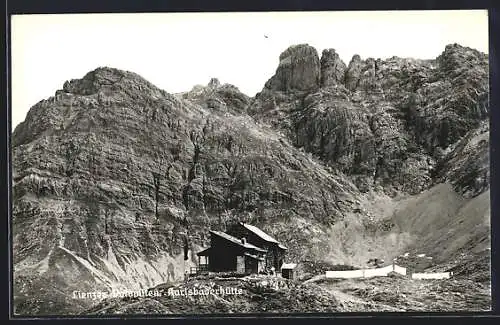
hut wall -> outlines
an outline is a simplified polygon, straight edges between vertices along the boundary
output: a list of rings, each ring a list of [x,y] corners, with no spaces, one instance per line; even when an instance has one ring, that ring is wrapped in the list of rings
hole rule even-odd
[[[212,252],[209,258],[209,270],[214,272],[235,271],[237,270],[237,256],[242,256],[243,252],[241,247],[222,238],[218,236],[212,235],[211,242]]]
[[[241,273],[246,273],[247,268],[246,263],[246,257],[244,256],[237,256],[236,259],[237,261],[236,272]]]
[[[254,273],[258,273],[259,271],[259,261],[253,258],[251,258],[247,256],[245,256],[245,273],[247,274]]]
[[[269,269],[273,267],[278,271],[279,271],[284,259],[285,251],[279,248],[277,244],[268,242],[264,240],[240,224],[236,224],[229,229],[227,233],[239,239],[244,237],[248,243],[267,250],[265,261],[265,268]]]
[[[292,279],[294,278],[294,273],[292,269],[283,269],[282,272],[282,276],[283,278]]]

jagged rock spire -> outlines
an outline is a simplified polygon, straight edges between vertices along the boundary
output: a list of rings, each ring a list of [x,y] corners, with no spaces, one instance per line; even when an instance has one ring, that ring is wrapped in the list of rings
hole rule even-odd
[[[272,90],[287,91],[291,90],[308,91],[319,88],[320,84],[320,60],[316,49],[308,44],[299,44],[287,48],[279,57],[280,62],[275,74],[266,84],[265,87]]]
[[[347,68],[344,62],[340,58],[338,54],[334,49],[326,49],[322,51],[321,62],[321,86],[324,87],[335,85],[341,83],[343,83],[344,79],[345,72]]]
[[[216,78],[211,78],[208,84],[209,89],[210,88],[213,88],[214,89],[219,87],[220,85],[220,81]]]

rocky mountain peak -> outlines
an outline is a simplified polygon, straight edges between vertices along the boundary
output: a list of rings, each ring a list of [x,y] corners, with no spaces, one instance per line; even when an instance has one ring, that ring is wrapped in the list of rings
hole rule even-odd
[[[217,78],[211,78],[209,82],[206,86],[198,85],[194,86],[190,91],[178,94],[181,98],[186,99],[193,103],[197,104],[213,112],[225,112],[240,113],[244,111],[248,105],[250,99],[235,86],[227,83],[221,84]]]
[[[116,83],[122,79],[126,73],[126,72],[114,68],[106,67],[100,67],[96,69],[87,73],[83,78],[79,79],[73,79],[64,83],[63,88],[63,92],[79,95],[90,95],[95,93],[99,91],[103,85],[111,85]]]
[[[319,88],[320,82],[320,75],[321,71],[320,64],[320,60],[316,49],[308,44],[300,44],[288,47],[279,57],[280,62],[274,76],[266,83],[265,88],[273,90],[284,91],[289,91],[293,90],[302,91],[310,91]]]
[[[484,66],[487,62],[487,55],[478,51],[477,50],[454,43],[452,44],[448,44],[445,49],[437,59],[437,61],[441,66],[445,70],[455,70],[459,66],[469,66],[467,67]]]
[[[456,52],[474,50],[468,47],[464,46],[463,46],[457,43],[446,44],[444,52],[448,52],[448,53],[452,52]]]
[[[360,62],[361,60],[361,58],[359,54],[354,54],[352,58],[351,57],[350,65],[353,62]]]
[[[247,112],[272,123],[290,137],[293,143],[357,179],[356,186],[366,189],[380,183],[388,194],[395,189],[414,194],[432,184],[430,173],[435,160],[443,159],[436,151],[439,146],[443,150],[461,139],[464,135],[477,127],[479,122],[487,117],[488,64],[487,56],[478,51],[451,43],[436,60],[394,57],[383,60],[370,57],[363,59],[355,53],[346,68],[334,49],[327,49],[322,52],[320,63],[320,86],[316,90],[304,91],[293,90],[283,93],[283,89],[266,87],[256,98]],[[282,63],[295,54],[308,52],[308,47],[301,45],[288,48],[281,57]],[[283,63],[268,84],[278,80],[287,71]],[[294,65],[294,69],[305,68],[305,64]]]
[[[318,56],[317,50],[312,46],[306,43],[302,44],[298,44],[290,46],[281,53],[279,57],[280,61],[282,61],[288,58],[289,57],[293,56],[297,58],[305,58],[309,56]]]
[[[171,97],[171,96],[148,81],[141,76],[133,72],[109,67],[99,67],[89,72],[80,79],[73,79],[65,82],[61,90],[56,91],[55,100],[59,100],[62,94],[66,94],[64,97],[71,101],[70,97],[79,96],[89,96],[88,99],[95,99],[98,103],[109,105],[113,102],[115,103],[127,101],[127,100],[140,101],[144,100],[150,96],[156,99],[164,97]]]
[[[361,75],[362,65],[363,65],[360,56],[356,53],[352,58],[347,68],[345,75],[345,84],[346,88],[352,91],[355,90],[358,85],[359,80]]]
[[[218,88],[220,85],[220,81],[216,78],[211,78],[208,84],[208,87],[212,89]]]
[[[324,87],[340,84],[338,83],[343,83],[345,72],[347,68],[344,62],[340,58],[337,52],[333,49],[327,49],[323,50],[320,62],[321,62],[321,86]]]

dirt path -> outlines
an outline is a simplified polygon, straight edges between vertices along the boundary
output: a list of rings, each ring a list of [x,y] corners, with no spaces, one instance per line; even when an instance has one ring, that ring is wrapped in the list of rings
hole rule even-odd
[[[340,303],[351,311],[354,310],[361,311],[366,310],[364,311],[369,311],[373,310],[378,311],[387,311],[394,312],[405,311],[405,310],[387,305],[382,304],[378,303],[376,304],[365,301],[362,299],[346,293],[339,290],[333,289],[326,289],[331,292]]]
[[[343,292],[339,290],[332,289],[328,289],[328,291],[332,293],[340,302],[345,303],[350,303],[367,304],[367,302],[362,300],[362,299],[349,294]]]

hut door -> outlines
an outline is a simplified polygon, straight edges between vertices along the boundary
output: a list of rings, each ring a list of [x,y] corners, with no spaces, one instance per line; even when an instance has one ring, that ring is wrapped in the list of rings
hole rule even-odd
[[[259,259],[258,264],[258,268],[257,272],[259,273],[265,269],[265,265],[264,261],[260,261]]]
[[[237,256],[237,267],[236,272],[241,274],[245,273],[245,260],[244,256]]]

